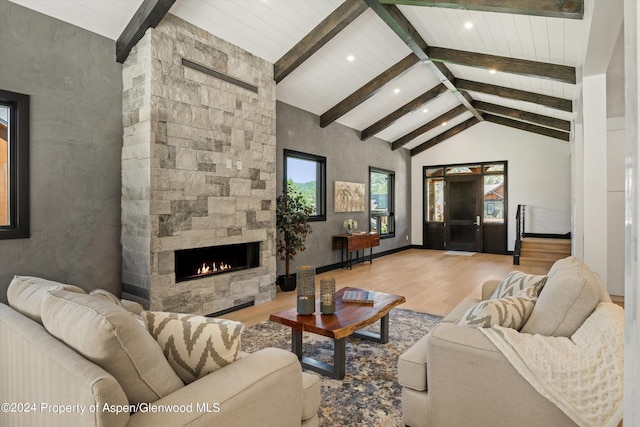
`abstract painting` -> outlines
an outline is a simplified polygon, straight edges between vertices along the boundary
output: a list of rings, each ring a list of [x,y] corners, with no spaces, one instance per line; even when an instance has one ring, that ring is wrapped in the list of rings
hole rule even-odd
[[[338,181],[334,181],[334,212],[361,212],[365,211],[365,183],[357,183]]]

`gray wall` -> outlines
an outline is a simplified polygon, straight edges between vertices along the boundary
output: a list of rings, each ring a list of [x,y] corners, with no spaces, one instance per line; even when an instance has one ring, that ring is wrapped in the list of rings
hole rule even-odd
[[[283,149],[290,149],[316,155],[325,156],[327,160],[327,220],[323,222],[311,222],[313,231],[307,240],[307,250],[298,254],[292,264],[292,268],[301,265],[326,266],[340,262],[340,251],[332,251],[332,236],[344,233],[343,222],[350,217],[356,220],[361,231],[368,231],[368,212],[344,213],[334,213],[334,181],[341,181],[366,183],[367,200],[369,193],[369,166],[378,167],[396,172],[395,192],[396,234],[394,238],[382,239],[380,246],[374,249],[374,254],[410,245],[406,237],[411,235],[410,186],[410,158],[408,150],[391,151],[389,143],[374,137],[364,142],[359,139],[359,132],[335,122],[324,129],[319,126],[319,117],[315,115],[281,102],[277,102],[276,109],[277,171],[277,193],[282,194],[283,170]],[[284,274],[284,262],[278,260],[278,274]]]
[[[31,239],[0,240],[0,301],[6,302],[6,290],[14,274],[33,275],[77,285],[87,290],[100,287],[119,294],[121,285],[120,214],[120,158],[122,143],[121,95],[122,91],[121,65],[115,62],[115,42],[82,29],[11,3],[6,0],[0,0],[0,88],[30,95],[31,116],[30,121],[30,217]]]

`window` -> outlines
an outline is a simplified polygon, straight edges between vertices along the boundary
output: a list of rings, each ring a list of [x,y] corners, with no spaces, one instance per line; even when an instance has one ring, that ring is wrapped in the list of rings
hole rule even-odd
[[[26,95],[0,90],[0,239],[29,238],[29,173],[28,169],[29,155],[29,97]]]
[[[391,237],[395,236],[394,206],[395,173],[391,171],[370,167],[370,231],[379,233],[383,237]]]
[[[484,177],[484,223],[504,223],[504,175],[501,173],[497,174],[492,171],[487,173],[492,173],[491,175],[487,174]]]
[[[303,194],[313,208],[313,212],[308,221],[326,221],[326,159],[325,157],[288,150],[284,150],[284,189],[288,185],[294,185],[299,192]]]

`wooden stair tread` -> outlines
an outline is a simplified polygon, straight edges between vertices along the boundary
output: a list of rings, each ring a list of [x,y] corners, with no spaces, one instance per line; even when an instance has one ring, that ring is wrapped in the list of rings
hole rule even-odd
[[[537,252],[559,252],[557,253],[571,252],[571,246],[556,246],[558,245],[544,246],[545,247],[540,246],[522,245],[522,250],[532,251]]]
[[[528,243],[535,243],[537,244],[542,243],[552,245],[562,245],[571,246],[571,239],[548,238],[525,237],[522,240],[523,243],[527,242]]]
[[[532,261],[553,262],[563,258],[564,257],[552,258],[543,257],[527,256],[523,256],[521,255],[520,259],[521,263],[523,260],[526,261]]]
[[[563,250],[543,249],[539,249],[523,248],[520,252],[520,256],[532,256],[534,257],[539,256],[543,257],[566,256],[572,255],[570,250]]]

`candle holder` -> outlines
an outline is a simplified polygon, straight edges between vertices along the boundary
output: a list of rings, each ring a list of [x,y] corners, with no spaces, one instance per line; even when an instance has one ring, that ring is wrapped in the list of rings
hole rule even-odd
[[[335,298],[336,288],[335,284],[336,282],[335,278],[320,278],[320,306],[322,314],[335,314]]]
[[[297,268],[297,310],[300,315],[309,315],[315,313],[315,268],[312,266],[301,266]]]

